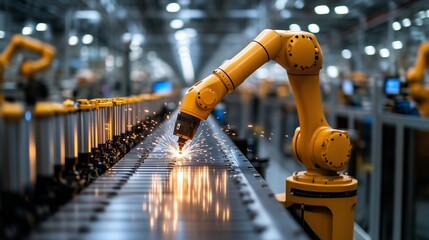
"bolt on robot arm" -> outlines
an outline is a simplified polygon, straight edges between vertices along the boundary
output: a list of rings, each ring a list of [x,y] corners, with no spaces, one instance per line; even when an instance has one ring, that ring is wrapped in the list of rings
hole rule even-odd
[[[424,78],[425,69],[429,66],[429,42],[421,44],[419,49],[416,61],[415,66],[409,69],[406,76],[409,86],[411,95],[415,100],[418,104],[419,111],[421,115],[425,116],[429,116],[429,88],[425,87],[423,82]]]
[[[174,130],[174,134],[178,136],[179,152],[187,141],[193,139],[201,120],[205,120],[219,101],[229,92],[233,91],[252,73],[269,60],[273,60],[286,69],[293,92],[295,96],[300,126],[295,132],[293,143],[294,154],[301,163],[307,168],[308,172],[326,174],[343,170],[349,159],[351,147],[347,132],[332,129],[328,124],[324,115],[321,100],[319,84],[319,72],[322,66],[322,52],[315,36],[311,33],[298,31],[264,30],[245,48],[233,58],[219,67],[208,77],[197,83],[188,90],[182,102],[181,108],[177,118]]]
[[[0,54],[0,87],[3,82],[3,75],[5,67],[9,64],[12,58],[17,51],[21,49],[27,49],[35,52],[41,55],[41,58],[36,60],[28,60],[23,63],[20,68],[20,72],[23,76],[28,78],[33,74],[37,72],[41,71],[47,68],[52,62],[54,58],[55,54],[55,48],[49,44],[41,42],[35,39],[18,34],[17,34],[12,37],[11,41],[4,51]],[[1,101],[1,94],[0,96],[0,103]]]

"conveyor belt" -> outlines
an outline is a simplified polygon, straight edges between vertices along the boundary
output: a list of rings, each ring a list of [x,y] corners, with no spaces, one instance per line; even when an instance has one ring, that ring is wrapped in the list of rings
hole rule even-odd
[[[201,126],[193,144],[200,143],[192,147],[192,158],[175,159],[167,148],[175,144],[171,138],[173,121],[168,121],[161,126],[141,144],[130,151],[122,160],[73,199],[45,222],[41,223],[31,235],[29,239],[289,239],[306,239],[307,236],[275,198],[265,182],[248,161],[219,128],[211,118]]]

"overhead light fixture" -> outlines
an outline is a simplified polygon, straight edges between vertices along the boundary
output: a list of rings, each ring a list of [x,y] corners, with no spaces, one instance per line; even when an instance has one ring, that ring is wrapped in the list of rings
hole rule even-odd
[[[341,53],[343,58],[346,59],[351,59],[352,55],[351,51],[347,49],[343,49]]]
[[[77,36],[70,36],[68,40],[68,44],[71,46],[73,46],[77,45],[79,40]]]
[[[347,6],[338,6],[334,8],[335,13],[341,15],[348,14],[349,12],[349,10]]]
[[[397,40],[398,41],[393,41],[392,44],[392,48],[395,49],[402,49],[403,45],[401,41]]]
[[[422,26],[423,24],[423,20],[420,18],[416,18],[415,21],[416,26]]]
[[[408,18],[404,18],[402,21],[402,25],[405,27],[410,27],[411,25],[411,20]]]
[[[181,7],[178,3],[169,3],[168,5],[167,3],[166,10],[168,12],[174,13],[180,11]]]
[[[5,32],[4,31],[0,31],[0,39],[3,39],[5,36]]]
[[[317,33],[321,30],[320,29],[318,25],[313,23],[314,24],[309,24],[308,26],[308,30],[313,33]]]
[[[45,23],[38,23],[36,26],[36,31],[46,31],[47,29],[47,24]]]
[[[99,12],[95,10],[79,10],[74,12],[74,18],[79,19],[85,19],[89,20],[93,22],[98,22],[101,20],[101,16],[100,12]]]
[[[179,29],[183,27],[184,26],[184,22],[182,20],[178,19],[175,19],[170,22],[170,27],[174,29]]]
[[[417,17],[422,19],[426,17],[426,15],[425,11],[420,11],[417,13]]]
[[[22,32],[23,35],[28,35],[32,34],[33,30],[31,27],[27,26],[25,27],[23,27]]]
[[[376,52],[375,48],[373,47],[375,46],[368,45],[370,46],[366,46],[364,49],[365,53],[368,55],[374,55]]]
[[[326,72],[327,70],[327,75],[332,78],[337,78],[339,75],[339,71],[337,67],[335,66],[328,66]]]
[[[320,6],[316,6],[314,9],[315,13],[320,15],[329,14],[330,10],[328,6],[326,5],[319,5]]]
[[[292,15],[292,13],[288,10],[285,9],[280,11],[280,16],[285,19],[287,19],[291,17]]]
[[[401,24],[398,22],[396,21],[392,23],[392,26],[393,30],[398,31],[401,29]]]
[[[289,27],[290,30],[295,31],[300,31],[301,29],[299,25],[297,24],[290,24]]]
[[[285,8],[286,4],[288,1],[289,0],[277,0],[274,4],[274,5],[277,10],[281,10]]]
[[[383,48],[379,50],[379,53],[381,57],[386,58],[390,56],[390,52],[387,48]]]
[[[294,6],[295,4],[295,8],[299,9],[303,9],[305,5],[304,1],[302,0],[296,0]]]
[[[85,34],[82,38],[82,43],[87,45],[92,43],[93,41],[93,36],[89,34]]]

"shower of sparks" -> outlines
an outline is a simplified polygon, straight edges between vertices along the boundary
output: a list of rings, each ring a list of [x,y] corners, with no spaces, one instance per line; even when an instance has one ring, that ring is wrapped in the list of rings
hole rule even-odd
[[[152,143],[158,151],[166,153],[174,159],[180,161],[189,161],[195,159],[195,161],[214,161],[213,157],[208,155],[208,151],[213,148],[206,143],[207,137],[213,137],[208,131],[203,129],[201,126],[197,132],[193,140],[188,140],[184,146],[181,153],[179,151],[178,142],[177,144],[178,137],[173,134],[174,123],[176,119],[170,116],[170,119],[159,126],[160,128],[166,128],[166,134],[155,139],[153,143]],[[207,123],[203,122],[200,125],[204,125]]]

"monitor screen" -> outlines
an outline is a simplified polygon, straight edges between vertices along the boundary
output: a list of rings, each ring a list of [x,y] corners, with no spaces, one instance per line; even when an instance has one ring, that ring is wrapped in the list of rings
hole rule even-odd
[[[354,85],[352,81],[350,80],[344,80],[342,83],[342,92],[346,95],[353,95],[354,91]]]
[[[386,95],[396,95],[400,94],[400,91],[401,83],[399,78],[395,78],[391,77],[393,78],[386,78],[385,80],[384,91]]]
[[[159,82],[154,82],[152,88],[152,92],[155,93],[163,93],[161,94],[167,93],[171,93],[173,90],[173,84],[171,82],[167,81],[157,81]]]

